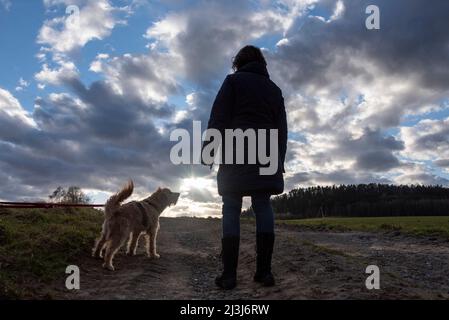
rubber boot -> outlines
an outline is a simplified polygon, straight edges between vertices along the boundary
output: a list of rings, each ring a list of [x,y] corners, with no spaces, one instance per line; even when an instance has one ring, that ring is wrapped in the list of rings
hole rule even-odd
[[[265,286],[269,287],[275,285],[275,281],[271,271],[271,264],[274,242],[275,237],[273,233],[258,233],[256,240],[256,247],[257,255],[256,264],[257,262],[256,272],[254,276],[254,281],[261,283]]]
[[[236,284],[238,260],[239,254],[239,247],[240,237],[227,237],[222,239],[222,253],[223,271],[222,275],[217,277],[215,280],[216,285],[221,288],[228,290],[235,288]]]

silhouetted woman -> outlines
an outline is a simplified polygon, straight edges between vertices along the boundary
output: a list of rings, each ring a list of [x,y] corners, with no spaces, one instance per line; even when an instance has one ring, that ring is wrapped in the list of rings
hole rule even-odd
[[[283,176],[285,155],[287,144],[287,127],[284,101],[281,90],[270,79],[267,69],[267,63],[260,49],[253,46],[246,46],[238,52],[233,61],[234,73],[227,76],[215,99],[207,128],[219,129],[224,140],[226,129],[278,129],[278,156],[278,171],[272,175],[261,175],[259,171],[261,164],[221,164],[217,175],[218,191],[222,197],[223,203],[222,211],[223,217],[222,224],[223,228],[222,249],[223,273],[215,281],[218,286],[225,289],[233,289],[236,285],[236,274],[238,262],[240,234],[240,219],[243,196],[251,196],[252,206],[256,217],[257,239],[257,268],[253,280],[267,286],[271,286],[275,284],[274,278],[271,271],[271,263],[274,241],[274,216],[269,196],[282,193],[284,188]],[[245,161],[247,161],[248,144],[245,143]]]

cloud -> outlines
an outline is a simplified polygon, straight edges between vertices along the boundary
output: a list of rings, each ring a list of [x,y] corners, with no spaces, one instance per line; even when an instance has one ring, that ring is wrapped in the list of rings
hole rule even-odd
[[[434,120],[425,119],[418,122],[415,126],[407,127],[401,127],[400,132],[400,137],[405,141],[405,146],[404,155],[410,158],[425,160],[429,160],[443,158],[449,158],[449,118],[446,119]]]
[[[291,177],[287,179],[286,184],[289,190],[293,188],[317,185],[336,185],[347,184],[372,183],[380,183],[387,184],[392,182],[390,179],[372,174],[342,169],[344,170],[339,170],[327,172],[312,171],[306,172],[297,172]]]
[[[23,108],[18,100],[8,91],[4,89],[0,88],[0,122],[2,125],[4,131],[7,132],[5,129],[6,124],[8,124],[12,127],[16,127],[19,128],[22,124],[22,126],[31,127],[36,126],[33,120],[27,112]]]
[[[340,154],[340,156],[346,156],[355,157],[356,159],[355,169],[360,170],[364,170],[372,172],[381,171],[386,171],[400,166],[399,160],[395,157],[394,152],[399,151],[404,149],[403,142],[397,140],[391,136],[383,136],[380,131],[375,131],[367,129],[361,137],[355,139],[345,140],[340,140],[340,143],[335,150],[329,150],[334,154]]]
[[[128,12],[129,7],[115,7],[107,0],[80,0],[76,1],[56,0],[45,0],[44,3],[47,8],[58,6],[65,5],[68,11],[67,16],[60,16],[52,19],[46,20],[39,32],[37,40],[38,43],[49,47],[53,52],[67,54],[84,47],[88,42],[96,39],[99,40],[109,36],[116,25],[126,23],[119,15]],[[74,11],[69,10],[72,7]]]
[[[435,165],[436,165],[443,168],[449,168],[449,159],[440,159],[435,161],[434,160]]]
[[[137,195],[144,194],[157,186],[165,186],[169,185],[175,189],[183,170],[172,165],[169,160],[169,138],[159,133],[149,117],[141,117],[138,110],[122,107],[120,98],[109,96],[116,104],[108,103],[108,90],[100,88],[84,88],[85,92],[80,95],[83,99],[67,94],[51,94],[46,98],[38,98],[32,117],[38,127],[20,125],[17,120],[8,125],[8,118],[1,117],[0,140],[11,143],[0,143],[1,150],[0,165],[6,173],[11,174],[10,179],[18,179],[23,186],[40,186],[43,196],[58,185],[72,184],[92,189],[107,191],[114,191],[125,181],[131,177],[136,180]],[[101,105],[95,98],[97,94],[105,99]],[[13,115],[25,116],[14,110]],[[14,198],[19,197],[23,194],[17,194]],[[166,175],[169,171],[174,175]]]
[[[333,12],[331,16],[327,19],[325,17],[321,16],[314,16],[312,15],[309,17],[316,18],[321,21],[326,23],[330,23],[341,18],[344,13],[345,9],[344,1],[338,0],[335,5],[334,11]]]
[[[0,5],[7,11],[9,11],[12,5],[12,4],[11,0],[0,0]]]
[[[299,16],[312,4],[317,1],[278,1],[279,6],[262,4],[255,8],[251,6],[251,2],[240,2],[237,11],[235,4],[228,1],[211,1],[209,2],[200,2],[182,12],[171,13],[153,24],[147,31],[145,35],[152,43],[153,50],[166,48],[181,59],[184,73],[186,78],[197,83],[206,88],[211,85],[211,79],[218,79],[223,76],[224,71],[230,69],[231,58],[241,46],[260,37],[284,32],[290,27],[292,22]]]
[[[169,95],[173,95],[182,92],[181,86],[178,83],[177,77],[179,68],[179,60],[171,54],[167,53],[152,52],[147,55],[136,55],[126,54],[122,56],[113,58],[106,62],[102,59],[97,67],[101,70],[106,80],[106,84],[118,94],[128,96],[148,103],[152,102],[163,103],[167,101]]]
[[[400,184],[411,184],[432,185],[440,185],[448,187],[449,185],[449,180],[443,177],[433,174],[425,172],[417,172],[419,173],[406,174],[401,176],[396,179],[396,182]]]
[[[291,94],[299,94],[310,102],[307,107],[298,106],[303,113],[312,108],[322,123],[326,124],[327,120],[334,126],[332,116],[337,112],[344,112],[336,125],[342,124],[352,131],[369,126],[373,128],[387,128],[398,126],[406,114],[424,112],[423,107],[430,104],[438,104],[448,94],[449,74],[443,66],[448,64],[447,59],[449,36],[443,30],[449,30],[449,23],[442,12],[448,9],[449,3],[437,2],[438,9],[423,8],[419,9],[422,5],[419,1],[400,1],[393,4],[391,1],[347,1],[339,19],[328,23],[312,18],[307,19],[299,32],[287,33],[288,45],[279,46],[270,56],[272,73],[275,80],[280,83],[289,99]],[[368,31],[364,25],[364,9],[369,4],[376,4],[381,8],[383,29],[376,31]],[[417,10],[420,12],[419,21],[420,25],[428,25],[432,28],[419,28],[415,22]],[[416,39],[421,39],[426,42],[417,44]],[[312,111],[307,111],[309,116],[313,116]],[[326,1],[335,5],[335,1]]]
[[[22,78],[20,78],[18,82],[18,84],[16,88],[15,87],[15,91],[19,91],[18,92],[25,90],[29,85],[29,82],[28,82]]]
[[[403,142],[392,136],[386,134],[379,130],[374,130],[367,128],[359,135],[353,136],[344,131],[338,132],[325,131],[320,133],[311,133],[303,132],[302,136],[296,137],[297,141],[289,140],[286,170],[286,177],[288,181],[288,187],[323,183],[328,184],[381,182],[391,181],[390,174],[406,164],[398,159],[400,153],[404,148]]]
[[[103,71],[102,66],[102,61],[105,60],[109,59],[109,54],[105,54],[101,53],[102,54],[97,54],[96,58],[91,64],[89,68],[90,71],[97,73],[99,73]]]
[[[47,10],[63,11],[63,15],[51,19],[45,20],[37,36],[37,43],[42,45],[37,56],[41,63],[43,61],[42,70],[35,75],[36,80],[40,82],[38,85],[40,89],[44,89],[47,84],[56,85],[60,85],[64,82],[65,78],[74,78],[78,75],[78,71],[71,58],[77,53],[88,43],[94,40],[102,40],[110,36],[114,28],[118,25],[126,25],[126,20],[133,12],[135,0],[129,5],[121,7],[113,6],[109,0],[44,0],[44,4]],[[100,67],[99,61],[93,63],[94,71]],[[51,59],[46,56],[49,55]]]
[[[51,69],[47,64],[43,64],[42,70],[35,74],[35,79],[43,85],[47,84],[56,85],[61,85],[69,81],[78,77],[78,70],[73,62],[63,61],[58,61],[59,67],[56,69]]]
[[[448,96],[449,80],[448,61],[445,57],[449,52],[449,22],[443,14],[448,8],[448,3],[438,2],[438,13],[418,1],[357,1],[344,1],[337,11],[338,1],[321,1],[315,5],[319,12],[329,12],[329,16],[318,19],[312,15],[307,19],[301,18],[300,29],[291,30],[285,34],[280,45],[268,53],[269,66],[273,78],[283,89],[288,111],[290,134],[296,142],[290,141],[290,153],[287,177],[292,181],[306,183],[326,182],[377,181],[386,174],[387,180],[392,181],[392,174],[401,171],[407,164],[401,157],[435,159],[445,146],[444,132],[441,128],[435,135],[427,136],[428,129],[418,126],[410,130],[426,137],[413,139],[412,133],[395,135],[390,130],[397,128],[410,116],[421,119],[429,113],[442,110],[444,101]],[[381,7],[381,30],[369,31],[364,27],[365,9],[370,3]],[[431,168],[423,168],[421,173],[432,177]],[[423,175],[409,173],[408,177],[424,178]],[[419,26],[430,26],[426,28],[418,27],[416,14],[419,10]],[[419,150],[423,153],[428,152],[425,157],[415,153]],[[430,146],[436,142],[432,152]],[[425,152],[425,143],[429,146]],[[355,174],[346,175],[349,171]]]

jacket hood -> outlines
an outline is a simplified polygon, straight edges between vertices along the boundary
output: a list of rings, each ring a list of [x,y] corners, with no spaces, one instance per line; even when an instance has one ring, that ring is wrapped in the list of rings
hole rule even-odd
[[[249,72],[259,74],[264,76],[269,77],[269,74],[266,67],[263,63],[255,61],[246,64],[237,71],[236,72],[236,73],[243,72]]]

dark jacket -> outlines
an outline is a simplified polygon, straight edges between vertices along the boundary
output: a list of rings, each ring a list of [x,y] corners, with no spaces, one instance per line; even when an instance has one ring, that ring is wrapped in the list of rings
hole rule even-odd
[[[230,194],[251,195],[257,193],[279,194],[283,192],[284,188],[283,174],[285,157],[287,145],[287,128],[286,115],[282,91],[270,79],[265,65],[257,62],[251,62],[241,68],[235,73],[227,76],[215,99],[208,124],[208,128],[214,128],[220,130],[224,141],[225,136],[224,129],[239,129],[245,130],[249,128],[256,129],[278,129],[278,144],[279,156],[278,171],[273,175],[260,175],[259,170],[261,166],[258,162],[254,164],[241,164],[221,164],[217,175],[218,191],[220,195]],[[249,145],[245,143],[245,153]],[[267,141],[267,153],[270,148]]]

